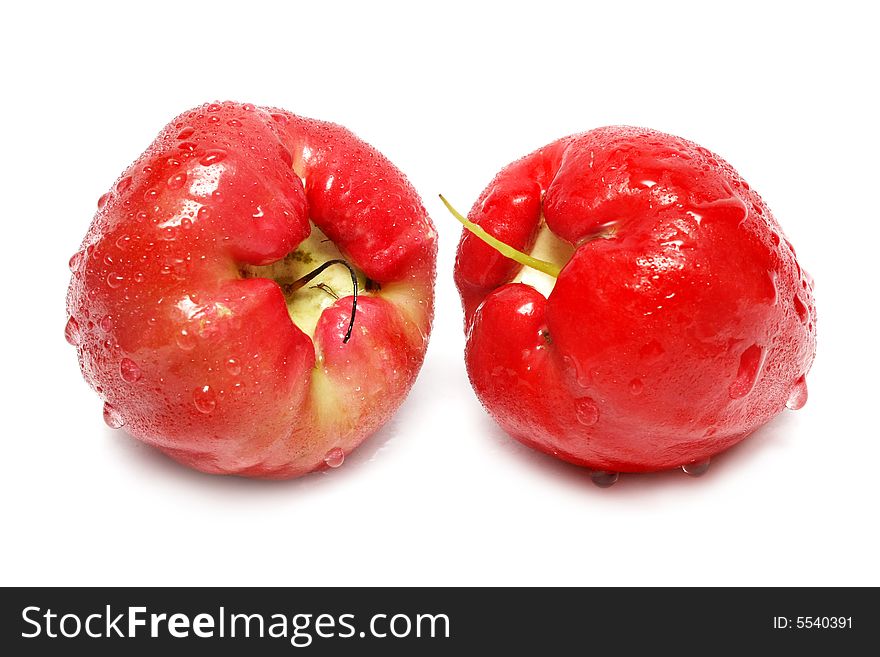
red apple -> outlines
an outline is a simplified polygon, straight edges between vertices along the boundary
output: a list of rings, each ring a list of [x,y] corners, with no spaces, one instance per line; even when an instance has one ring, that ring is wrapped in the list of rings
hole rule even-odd
[[[284,111],[229,102],[204,105],[177,117],[98,202],[98,212],[79,250],[69,262],[73,275],[67,297],[67,340],[76,346],[84,377],[105,401],[104,416],[109,426],[122,428],[181,462],[205,472],[283,479],[335,465],[393,414],[411,388],[423,360],[431,327],[437,236],[415,190],[384,156],[338,125],[302,118]]]
[[[811,280],[798,264],[794,250],[760,196],[722,158],[687,140],[645,129],[608,127],[561,139],[502,169],[472,208],[458,249],[455,277],[465,310],[467,371],[479,399],[504,430],[527,445],[593,470],[600,486],[614,482],[617,472],[642,472],[681,467],[693,475],[704,472],[709,459],[747,436],[786,408],[799,408],[806,400],[805,378],[815,354],[815,315]]]

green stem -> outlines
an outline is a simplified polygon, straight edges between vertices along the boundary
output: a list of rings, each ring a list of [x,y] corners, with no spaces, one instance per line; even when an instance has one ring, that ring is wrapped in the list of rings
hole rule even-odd
[[[439,197],[451,214],[469,231],[503,255],[522,265],[526,266],[556,278],[562,269],[556,264],[535,258],[512,247],[494,237],[478,225],[469,220],[458,212],[441,194]]]

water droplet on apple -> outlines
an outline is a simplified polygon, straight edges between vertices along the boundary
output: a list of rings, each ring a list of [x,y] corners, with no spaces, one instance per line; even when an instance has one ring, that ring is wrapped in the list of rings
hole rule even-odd
[[[588,397],[576,399],[575,404],[576,415],[579,422],[585,426],[591,426],[596,424],[599,418],[599,410],[598,406],[594,400]]]
[[[125,250],[128,246],[131,238],[127,235],[122,235],[117,239],[115,243],[117,247],[121,250]]]
[[[99,326],[103,331],[108,332],[112,331],[113,326],[112,317],[109,315],[105,315],[99,322]]]
[[[708,458],[701,461],[693,461],[681,466],[683,472],[688,475],[694,477],[700,477],[708,471],[710,464],[710,459]]]
[[[216,112],[220,110],[221,109],[221,105],[217,103],[211,103],[206,107],[206,111],[210,113]]]
[[[196,150],[197,146],[195,143],[186,141],[182,142],[178,145],[178,149],[191,153]]]
[[[108,286],[115,289],[119,287],[124,281],[124,277],[115,273],[109,273],[106,280]]]
[[[176,336],[176,342],[179,348],[186,351],[192,350],[196,345],[196,339],[194,335],[186,329],[182,329]]]
[[[131,185],[132,181],[132,176],[126,176],[119,181],[116,186],[117,192],[122,193],[126,191]]]
[[[185,127],[178,133],[177,138],[179,140],[183,140],[187,139],[193,135],[196,130],[192,127]]]
[[[293,158],[290,152],[287,148],[282,145],[279,145],[278,152],[281,159],[287,167],[293,167]]]
[[[192,226],[192,220],[189,218],[185,217],[181,219],[180,224],[180,228],[185,231],[189,230]]]
[[[231,375],[236,376],[241,373],[241,365],[239,360],[231,357],[232,358],[228,358],[225,365],[227,370]]]
[[[640,357],[648,361],[652,361],[657,359],[663,355],[665,351],[661,344],[657,340],[653,340],[645,345],[640,349]]]
[[[125,423],[120,413],[109,403],[105,402],[103,409],[103,418],[105,422],[111,429],[120,429]]]
[[[241,127],[242,125],[241,121],[240,121],[236,119],[232,119],[226,122],[231,127]]]
[[[71,256],[69,260],[69,267],[70,271],[75,273],[78,269],[84,257],[83,251],[78,251]]]
[[[798,294],[795,294],[793,301],[794,307],[797,314],[802,323],[807,323],[807,308],[801,300]]]
[[[331,468],[338,468],[343,464],[345,457],[344,451],[340,448],[336,447],[327,452],[324,458],[324,463]]]
[[[730,386],[728,391],[731,399],[740,399],[746,396],[752,389],[757,381],[764,361],[765,355],[764,349],[758,345],[753,344],[741,354],[739,369],[735,380]]]
[[[98,210],[103,210],[107,203],[111,195],[109,191],[98,198],[97,205]]]
[[[805,376],[800,376],[794,384],[794,387],[786,403],[786,407],[791,410],[799,410],[806,404],[808,397],[808,393]]]
[[[207,414],[211,413],[216,407],[217,402],[215,393],[208,384],[198,388],[193,391],[193,399],[195,407],[201,412]]]
[[[210,166],[218,163],[225,159],[227,155],[226,151],[222,149],[210,149],[200,158],[199,163],[204,166]]]
[[[631,381],[629,385],[630,391],[633,395],[639,395],[642,393],[644,386],[643,382],[640,379],[636,378]]]
[[[140,368],[134,361],[128,358],[123,358],[120,363],[120,373],[123,380],[128,383],[134,383],[139,381],[142,375]]]
[[[81,341],[81,333],[79,324],[75,318],[71,316],[68,320],[66,324],[64,333],[66,341],[73,346],[78,346]]]
[[[591,477],[592,483],[601,488],[608,488],[617,482],[619,478],[619,473],[600,470],[591,472]]]
[[[141,283],[145,280],[145,276],[142,272],[138,272],[134,274],[133,279],[136,283]]]
[[[770,271],[768,274],[769,281],[768,292],[768,298],[772,306],[778,305],[778,297],[777,276],[776,272]]]
[[[168,189],[174,190],[182,188],[185,183],[187,179],[187,174],[183,172],[174,175],[169,178],[166,184],[167,184]]]
[[[253,104],[247,103],[242,106],[243,111],[252,111],[256,108]]]

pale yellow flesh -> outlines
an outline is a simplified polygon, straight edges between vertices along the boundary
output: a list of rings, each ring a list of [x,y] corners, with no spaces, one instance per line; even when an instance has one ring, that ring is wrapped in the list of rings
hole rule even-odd
[[[288,312],[295,325],[312,339],[321,314],[337,301],[333,294],[340,298],[347,297],[353,294],[351,276],[348,269],[341,265],[332,265],[286,299]],[[259,276],[279,281],[292,282],[311,272],[327,261],[337,259],[346,259],[332,241],[316,226],[312,224],[311,234],[293,252],[280,261],[264,266],[248,266],[243,272],[248,276]],[[357,276],[360,296],[367,296],[365,275],[355,267]],[[322,290],[321,283],[328,288]]]
[[[527,254],[531,257],[557,265],[561,268],[570,260],[576,250],[571,244],[555,235],[549,228],[543,219],[533,247]],[[546,297],[550,295],[556,283],[557,278],[527,266],[522,266],[511,282],[528,284],[533,287]]]

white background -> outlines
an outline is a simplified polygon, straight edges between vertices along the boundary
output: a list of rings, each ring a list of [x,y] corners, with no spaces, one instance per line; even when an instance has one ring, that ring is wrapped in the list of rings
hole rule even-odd
[[[860,3],[598,3],[435,3],[223,3],[11,4],[5,8],[0,45],[3,63],[2,148],[4,278],[2,336],[3,409],[0,584],[551,585],[879,585],[878,552],[877,306],[878,184],[877,22]],[[97,199],[172,117],[191,106],[217,98],[267,104],[346,125],[388,155],[419,189],[441,235],[436,325],[424,368],[412,393],[394,420],[335,471],[279,484],[208,476],[184,469],[101,422],[101,403],[81,379],[73,349],[63,340],[67,262],[89,225]],[[786,412],[695,480],[678,473],[624,477],[608,491],[595,488],[584,471],[530,451],[507,438],[485,415],[469,386],[463,366],[462,316],[451,273],[459,229],[435,198],[440,191],[465,210],[502,165],[558,137],[613,122],[647,126],[691,138],[726,157],[767,200],[816,282],[820,350],[809,381],[810,400],[802,412]]]

